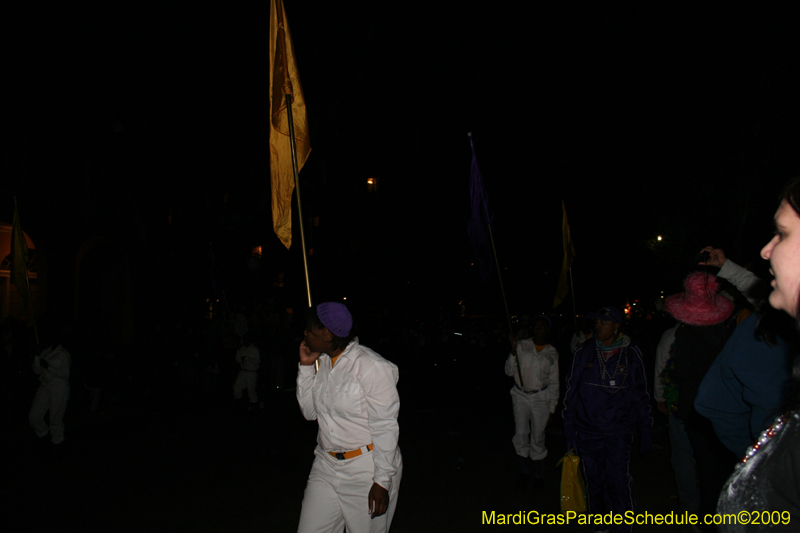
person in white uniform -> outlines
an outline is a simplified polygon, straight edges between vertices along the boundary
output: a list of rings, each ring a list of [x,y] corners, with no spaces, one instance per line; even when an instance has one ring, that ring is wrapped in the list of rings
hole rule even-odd
[[[352,317],[346,306],[337,302],[326,302],[310,308],[304,341],[300,344],[296,395],[304,417],[309,420],[317,420],[319,427],[314,461],[305,491],[298,529],[300,533],[341,532],[346,525],[348,533],[384,533],[389,530],[396,506],[402,473],[402,457],[398,446],[399,434],[398,416],[400,404],[397,390],[398,370],[396,366],[368,348],[359,344],[358,338],[352,335]],[[319,361],[319,371],[315,374],[314,363]]]
[[[505,374],[514,377],[515,383],[510,391],[511,395],[516,429],[512,442],[518,457],[520,472],[517,488],[521,490],[526,487],[529,480],[532,464],[535,479],[540,480],[544,478],[544,460],[548,453],[545,444],[545,429],[556,408],[559,397],[559,384],[558,351],[547,342],[551,320],[543,315],[534,317],[532,328],[532,338],[511,338],[512,350],[505,363]],[[527,333],[523,331],[519,336],[528,337]]]
[[[59,342],[54,342],[45,348],[40,354],[35,356],[33,360],[33,372],[39,375],[40,385],[35,394],[29,413],[29,421],[37,436],[43,438],[49,433],[53,444],[61,444],[64,440],[64,427],[63,420],[70,392],[69,380],[71,359],[68,351]],[[45,419],[45,415],[49,412],[49,424]]]
[[[256,393],[257,373],[260,362],[260,353],[258,348],[253,344],[249,333],[243,334],[243,343],[237,352],[236,356],[236,360],[240,365],[240,370],[233,387],[234,399],[238,400],[242,399],[245,388],[247,389],[249,401],[251,408],[258,402],[257,391]]]

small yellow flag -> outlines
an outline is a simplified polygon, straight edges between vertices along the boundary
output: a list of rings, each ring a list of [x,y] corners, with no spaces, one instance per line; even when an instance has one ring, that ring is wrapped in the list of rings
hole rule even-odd
[[[290,249],[292,239],[291,224],[291,200],[294,187],[294,175],[293,171],[286,94],[291,95],[291,110],[294,128],[298,172],[301,170],[311,151],[305,102],[299,77],[288,23],[285,13],[282,0],[271,0],[270,21],[270,66],[269,77],[270,123],[269,137],[272,196],[272,211],[274,231],[285,246]]]
[[[576,254],[572,240],[564,202],[562,200],[562,233],[564,253],[564,258],[554,301],[554,308],[561,304],[566,297],[569,291],[568,273],[572,263]]]

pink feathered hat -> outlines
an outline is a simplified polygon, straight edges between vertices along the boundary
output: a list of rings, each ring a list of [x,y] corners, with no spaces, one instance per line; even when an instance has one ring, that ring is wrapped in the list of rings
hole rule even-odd
[[[733,302],[719,293],[720,283],[715,276],[701,272],[692,272],[684,281],[685,292],[670,296],[665,301],[665,309],[677,320],[686,324],[698,326],[708,326],[721,323],[731,315],[734,309]]]

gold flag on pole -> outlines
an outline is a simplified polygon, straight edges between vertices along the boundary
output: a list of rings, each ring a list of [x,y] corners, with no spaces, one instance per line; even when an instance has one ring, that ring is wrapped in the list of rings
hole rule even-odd
[[[274,231],[285,246],[289,249],[292,241],[291,218],[291,202],[294,185],[294,180],[286,95],[291,95],[291,110],[293,118],[297,156],[298,173],[306,161],[311,150],[305,102],[300,81],[289,28],[284,9],[282,0],[271,0],[270,21],[270,61],[269,74],[270,128],[269,135],[272,196],[272,211]]]

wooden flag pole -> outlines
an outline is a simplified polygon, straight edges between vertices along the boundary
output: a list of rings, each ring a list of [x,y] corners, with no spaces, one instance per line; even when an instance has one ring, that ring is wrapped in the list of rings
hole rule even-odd
[[[292,94],[288,92],[285,96],[286,100],[288,124],[292,163],[297,201],[302,251],[303,251],[303,257],[308,306],[312,307],[312,298],[310,288],[309,270],[302,210],[298,166],[297,161],[295,137],[292,110]]]
[[[307,295],[308,307],[312,308],[312,301],[307,253],[303,217],[301,203],[299,176],[297,160],[293,116],[292,113],[292,93],[285,94],[287,110],[287,115],[292,162],[293,171],[297,201],[301,240]],[[315,361],[315,371],[319,372],[319,360]]]

